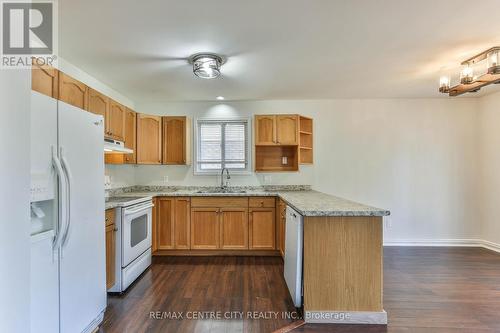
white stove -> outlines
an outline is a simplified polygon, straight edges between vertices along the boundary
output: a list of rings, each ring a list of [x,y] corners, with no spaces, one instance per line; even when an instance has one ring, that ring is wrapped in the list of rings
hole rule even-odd
[[[107,292],[124,292],[151,264],[152,228],[152,210],[153,204],[151,196],[147,197],[112,197],[107,200],[118,205],[115,224],[117,229],[115,270],[117,278],[115,284]]]

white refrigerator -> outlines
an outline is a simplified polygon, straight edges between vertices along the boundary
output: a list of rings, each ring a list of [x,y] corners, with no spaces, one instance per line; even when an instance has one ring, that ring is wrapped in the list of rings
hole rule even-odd
[[[31,332],[54,332],[67,333],[92,332],[102,320],[106,304],[104,202],[104,187],[103,118],[70,105],[33,91],[31,101],[31,197],[32,219],[30,287],[31,295]]]

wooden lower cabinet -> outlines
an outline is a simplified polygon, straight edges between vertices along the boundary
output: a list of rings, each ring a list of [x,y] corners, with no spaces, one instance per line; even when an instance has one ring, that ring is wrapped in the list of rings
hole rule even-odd
[[[191,214],[190,197],[181,197],[175,198],[174,213],[174,249],[190,249],[190,226]]]
[[[282,257],[284,257],[285,247],[285,243],[286,221],[286,204],[283,200],[279,199],[277,207],[278,207],[276,216],[277,220],[277,233],[278,231],[277,244],[278,250],[279,250]]]
[[[237,250],[248,249],[248,208],[222,208],[220,211],[220,249],[226,249]]]
[[[219,249],[220,229],[219,216],[220,212],[219,208],[213,208],[209,207],[207,208],[192,208],[191,213],[191,249],[198,249],[202,250],[213,249]]]
[[[239,251],[257,250],[264,255],[278,255],[279,230],[275,230],[277,217],[275,215],[278,210],[274,197],[251,198],[245,197],[198,197],[156,197],[153,212],[153,251],[160,255],[194,255],[199,254],[204,255],[230,253],[244,253]]]
[[[105,227],[105,238],[106,260],[106,288],[108,289],[112,287],[115,283],[115,273],[116,235],[116,231],[114,217],[115,219],[114,208],[106,211],[105,218],[106,216]]]
[[[191,213],[189,197],[158,197],[156,200],[156,236],[153,237],[157,245],[154,250],[186,249],[190,249],[190,217]]]
[[[251,208],[249,211],[249,249],[254,250],[271,250],[275,249],[275,208]]]
[[[174,209],[175,199],[172,197],[157,197],[157,238],[158,250],[174,249]]]
[[[158,240],[158,234],[157,230],[158,226],[158,200],[155,196],[155,198],[153,198],[153,203],[154,205],[152,209],[152,251],[153,253],[158,250],[158,243],[157,238]]]

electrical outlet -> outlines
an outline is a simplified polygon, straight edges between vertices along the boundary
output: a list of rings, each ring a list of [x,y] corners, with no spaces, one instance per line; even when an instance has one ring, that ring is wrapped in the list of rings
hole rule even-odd
[[[169,181],[169,176],[163,176],[163,181],[164,183],[168,183]]]
[[[384,221],[385,229],[391,229],[392,227],[392,218],[390,216],[386,216],[385,218],[384,216]]]
[[[268,184],[272,182],[272,176],[268,175],[265,175],[264,178],[264,183]]]
[[[111,188],[111,177],[109,175],[105,175],[104,180],[104,185],[105,189],[107,189]]]

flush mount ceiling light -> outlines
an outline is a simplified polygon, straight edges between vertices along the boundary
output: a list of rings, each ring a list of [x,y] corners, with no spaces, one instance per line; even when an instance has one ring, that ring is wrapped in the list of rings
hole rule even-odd
[[[493,47],[460,63],[463,67],[460,73],[460,83],[454,86],[450,86],[451,79],[446,76],[440,78],[439,89],[440,93],[446,93],[450,96],[457,96],[469,92],[478,92],[481,88],[490,84],[494,84],[500,83],[500,47]],[[476,76],[474,76],[474,71],[473,66],[477,67],[476,65],[486,60],[487,71]]]
[[[193,65],[193,73],[197,76],[201,78],[207,79],[211,79],[219,77],[221,73],[220,68],[225,62],[225,58],[219,55],[212,53],[198,53],[193,55],[188,59],[189,63]]]

